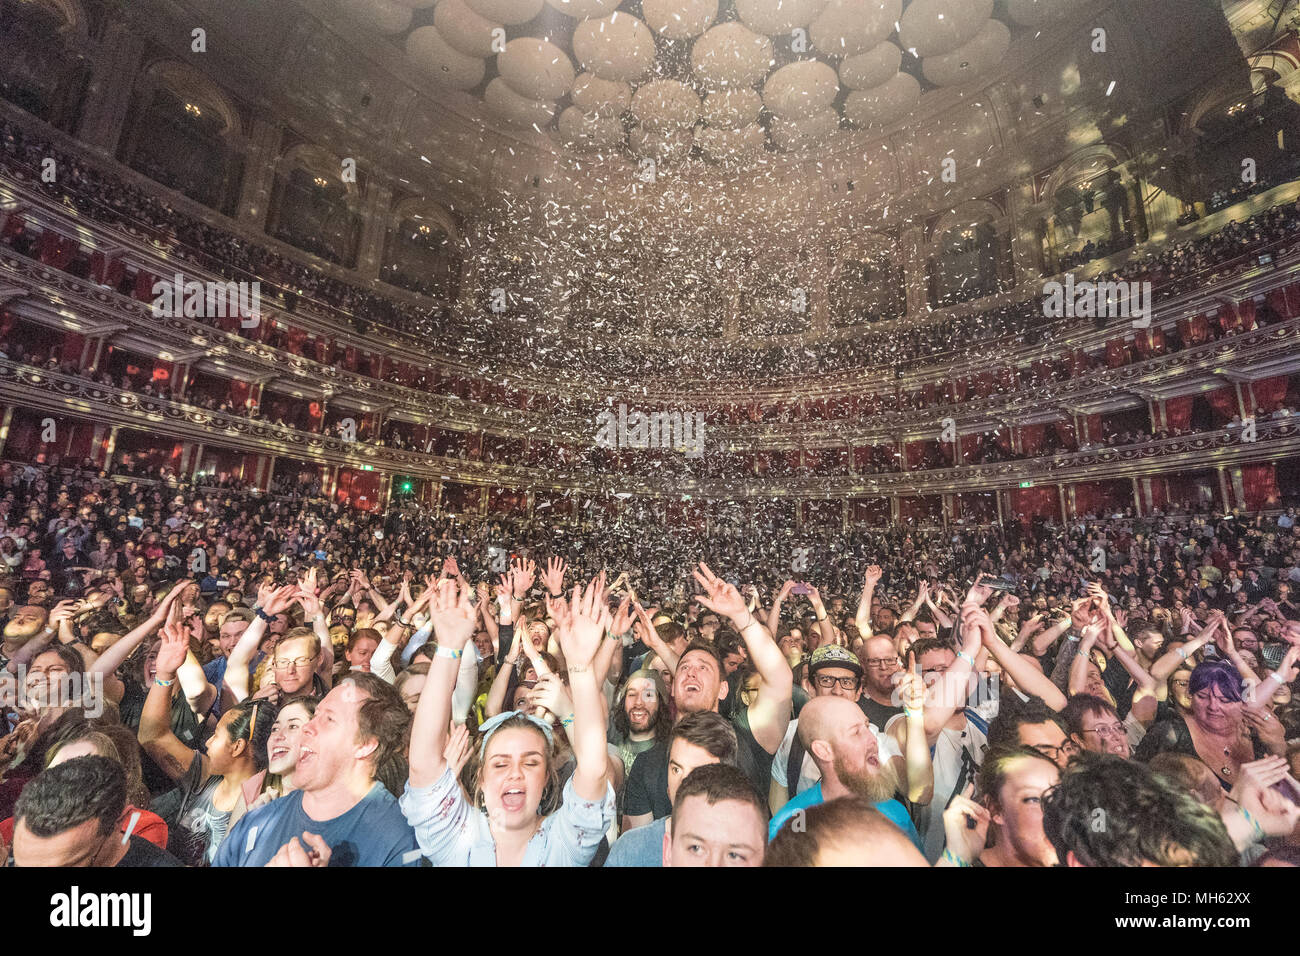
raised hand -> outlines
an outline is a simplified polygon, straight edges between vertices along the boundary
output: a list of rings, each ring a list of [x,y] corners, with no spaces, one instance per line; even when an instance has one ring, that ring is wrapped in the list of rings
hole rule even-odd
[[[189,642],[184,626],[180,624],[167,624],[160,632],[160,645],[156,661],[156,678],[164,681],[174,679],[176,673],[185,662],[189,649]]]
[[[983,852],[991,819],[989,811],[962,794],[954,794],[942,816],[948,851],[951,855],[966,863],[974,863]]]
[[[511,564],[510,576],[513,596],[517,599],[522,599],[533,585],[536,574],[536,563],[531,559],[517,559]]]
[[[982,583],[986,576],[983,572],[978,574],[976,579],[969,590],[963,602],[963,605],[972,605],[982,606],[992,594],[992,589]]]
[[[471,753],[471,738],[467,725],[461,724],[454,729],[449,736],[443,752],[444,759],[451,768],[453,777],[458,777],[468,760]]]
[[[47,622],[50,627],[57,630],[60,624],[65,620],[71,621],[81,609],[81,602],[74,600],[65,600],[60,602],[50,611]]]
[[[752,618],[748,611],[746,603],[737,589],[728,582],[716,576],[702,561],[693,573],[696,580],[704,590],[705,594],[696,596],[696,601],[706,608],[730,618],[739,627],[741,622]]]
[[[589,670],[612,619],[606,603],[605,590],[605,573],[601,572],[584,590],[574,587],[569,603],[568,614],[562,621],[557,618],[558,627],[557,638],[570,673]]]
[[[636,612],[631,608],[632,600],[630,593],[622,599],[613,617],[611,627],[611,633],[615,636],[625,634],[632,624]]]
[[[874,588],[882,578],[883,574],[883,570],[876,564],[867,566],[864,577],[864,588]]]
[[[298,587],[293,585],[287,585],[270,591],[267,599],[263,603],[259,590],[259,605],[264,612],[269,615],[277,615],[288,609],[298,598],[300,592]]]
[[[469,600],[469,586],[459,579],[444,579],[431,599],[429,610],[437,645],[461,651],[473,636],[476,617],[475,611]]]
[[[1272,788],[1289,778],[1289,768],[1285,756],[1273,755],[1241,765],[1239,778],[1229,797],[1252,816],[1267,836],[1289,836],[1300,821],[1300,806]]]
[[[528,695],[529,704],[534,707],[544,708],[553,715],[562,719],[571,715],[573,711],[572,701],[563,682],[555,673],[539,677],[537,682]]]
[[[460,572],[456,560],[454,556],[449,556],[443,561],[440,578],[459,578]]]
[[[567,566],[564,560],[559,557],[552,557],[547,560],[546,568],[542,575],[542,582],[551,596],[558,597],[564,593],[564,578]]]

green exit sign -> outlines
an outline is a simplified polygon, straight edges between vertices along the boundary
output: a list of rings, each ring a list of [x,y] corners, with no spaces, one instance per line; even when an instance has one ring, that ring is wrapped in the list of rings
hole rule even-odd
[[[1035,484],[1031,481],[1020,481],[1019,487],[1023,489],[1026,488],[1032,488]]]
[[[366,464],[360,466],[360,470],[365,471],[373,471],[375,466]]]

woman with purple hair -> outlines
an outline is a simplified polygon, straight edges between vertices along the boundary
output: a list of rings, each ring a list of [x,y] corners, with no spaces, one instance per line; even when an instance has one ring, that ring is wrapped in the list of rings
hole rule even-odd
[[[1247,702],[1242,678],[1233,664],[1225,660],[1205,660],[1192,671],[1188,691],[1192,703],[1186,713],[1158,723],[1151,727],[1135,754],[1137,761],[1146,762],[1159,753],[1175,751],[1201,760],[1216,776],[1224,789],[1230,791],[1237,782],[1242,764],[1273,754],[1285,755],[1285,737],[1278,732],[1277,719],[1266,709]]]

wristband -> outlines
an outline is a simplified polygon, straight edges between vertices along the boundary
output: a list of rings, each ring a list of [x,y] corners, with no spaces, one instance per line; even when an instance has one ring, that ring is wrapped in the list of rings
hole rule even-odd
[[[943,859],[957,867],[964,868],[972,867],[972,863],[961,858],[952,853],[949,849],[945,848],[943,854]]]
[[[586,667],[571,667],[567,669],[567,674],[582,673],[586,673],[590,671],[590,666]]]
[[[396,622],[403,628],[410,629],[412,625],[399,617]]]
[[[166,688],[172,686],[175,680],[163,680],[155,677],[155,685]]]
[[[920,709],[911,709],[905,706],[903,708],[903,712],[908,718],[922,715],[923,711]]]
[[[738,629],[743,632],[747,628],[753,624],[758,623],[752,612],[747,611],[749,614],[751,620],[744,625]]]
[[[569,716],[561,719],[561,725],[567,730],[571,728],[574,722],[574,716]]]
[[[973,657],[968,654],[963,650],[959,650],[957,653],[957,657],[966,661],[973,667],[975,666],[975,661]]]
[[[828,615],[822,614],[815,619],[819,622],[827,620]]]
[[[269,615],[261,608],[259,607],[254,609],[255,615],[268,623],[273,623],[278,617],[278,615]]]
[[[1184,648],[1180,647],[1175,649],[1176,653],[1179,655],[1182,660],[1187,661],[1188,655]]]
[[[1239,811],[1246,821],[1253,826],[1254,834],[1254,838],[1256,842],[1262,841],[1265,836],[1265,832],[1261,826],[1247,810],[1239,805],[1238,807]]]
[[[462,650],[453,649],[445,646],[440,645],[435,648],[434,655],[437,657],[442,657],[455,660],[462,657]]]

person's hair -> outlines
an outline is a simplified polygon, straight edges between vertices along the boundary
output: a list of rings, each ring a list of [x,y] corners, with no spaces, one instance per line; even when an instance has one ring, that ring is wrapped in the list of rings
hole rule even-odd
[[[396,677],[393,683],[394,688],[401,696],[405,686],[413,676],[428,675],[431,668],[431,664],[421,662],[412,664],[403,670]]]
[[[268,755],[267,748],[272,725],[278,708],[270,701],[264,698],[246,700],[229,708],[228,713],[233,714],[227,725],[227,732],[232,741],[242,740],[248,742],[248,752],[257,771],[266,770]]]
[[[1019,729],[1023,726],[1030,726],[1051,723],[1056,724],[1065,734],[1065,728],[1058,714],[1049,707],[1038,697],[1033,697],[1021,704],[1018,700],[1015,706],[1007,706],[1009,701],[1004,700],[998,714],[989,724],[987,742],[989,748],[1013,749],[1020,746]]]
[[[278,640],[271,656],[275,656],[279,646],[289,641],[303,639],[309,640],[311,649],[310,655],[316,658],[321,652],[321,641],[312,628],[304,627],[291,627]]]
[[[935,651],[945,651],[955,656],[956,652],[950,641],[945,638],[936,637],[934,638],[920,638],[911,644],[910,650],[914,660],[918,662],[924,654]]]
[[[374,738],[377,742],[376,748],[369,758],[375,777],[396,797],[400,797],[404,790],[408,772],[406,755],[412,715],[400,695],[391,684],[369,672],[355,671],[350,673],[340,682],[340,686],[349,683],[356,685],[366,696],[357,713],[358,743]]]
[[[1236,867],[1239,855],[1218,814],[1193,796],[1145,766],[1113,755],[1087,754],[1064,773],[1060,784],[1043,795],[1043,830],[1063,865],[1071,853],[1086,867],[1138,866],[1145,860],[1160,866],[1205,866]]]
[[[372,640],[377,644],[382,641],[382,637],[378,631],[372,628],[359,628],[351,634],[347,642],[346,651],[351,652],[361,640],[366,639]]]
[[[255,613],[252,609],[244,607],[235,607],[224,616],[221,623],[223,625],[232,621],[238,621],[251,624],[255,617]]]
[[[1060,713],[1061,720],[1064,724],[1068,733],[1072,735],[1082,735],[1084,731],[1082,720],[1085,715],[1103,715],[1114,716],[1118,721],[1118,713],[1110,703],[1102,698],[1090,694],[1080,693],[1071,696]]]
[[[714,642],[720,655],[724,658],[732,654],[741,652],[745,646],[742,637],[733,631],[729,631]]]
[[[666,621],[659,624],[655,625],[655,630],[658,636],[664,643],[669,645],[686,637],[686,630],[678,623],[674,621]]]
[[[1149,769],[1167,778],[1180,789],[1190,792],[1208,806],[1216,807],[1223,793],[1217,777],[1202,761],[1188,755],[1171,751],[1167,751],[1156,755],[1146,763]]]
[[[76,758],[42,771],[26,785],[18,799],[14,813],[15,825],[20,822],[37,837],[49,839],[93,819],[98,822],[97,835],[104,836],[115,830],[126,806],[126,776],[122,763],[109,757],[93,755]]]
[[[1016,762],[1023,759],[1036,759],[1044,761],[1055,769],[1057,765],[1053,760],[1033,747],[1028,746],[990,747],[986,752],[979,771],[977,789],[977,797],[984,800],[986,804],[1000,804],[999,794],[1008,776]]]
[[[674,741],[681,739],[704,750],[724,764],[734,766],[738,764],[738,739],[732,722],[712,711],[704,711],[684,715],[672,729],[669,741],[669,752]]]
[[[783,826],[768,845],[763,863],[764,867],[813,867],[824,846],[850,844],[861,845],[884,839],[905,838],[900,830],[879,811],[872,802],[862,797],[847,796],[804,809],[802,827]]]
[[[715,662],[720,679],[726,681],[726,669],[717,646],[712,642],[700,639],[690,641],[679,658],[679,663],[688,654],[692,652],[698,652],[708,655]]]
[[[1193,670],[1189,681],[1188,692],[1191,697],[1210,686],[1216,687],[1225,699],[1231,701],[1242,701],[1243,681],[1235,666],[1230,662],[1222,660],[1205,660],[1198,664]]]
[[[709,805],[730,800],[741,802],[753,807],[760,820],[766,825],[768,810],[759,797],[748,777],[738,768],[725,763],[703,765],[695,768],[682,780],[673,803],[673,816],[677,817],[685,801],[692,796],[703,796]]]
[[[136,734],[118,721],[106,719],[102,717],[92,721],[95,730],[112,740],[115,746],[126,774],[127,798],[130,805],[148,810],[152,798],[151,794],[143,779],[141,751]]]
[[[45,767],[49,767],[57,757],[58,753],[71,743],[84,742],[91,744],[97,754],[122,762],[116,743],[106,734],[86,723],[77,727],[50,746],[46,751],[44,758]]]
[[[562,799],[562,794],[555,759],[554,747],[539,726],[524,714],[516,712],[492,729],[492,737],[496,737],[499,731],[521,729],[530,731],[542,738],[546,781],[540,800],[538,810],[539,815],[546,816],[558,809]],[[472,749],[471,765],[466,768],[461,780],[468,782],[475,806],[482,810],[486,809],[482,781],[487,748],[480,757],[478,745]]]
[[[655,689],[657,702],[655,718],[652,726],[653,738],[656,742],[665,741],[673,730],[670,697],[658,672],[643,668],[631,674],[620,686],[611,709],[611,722],[617,734],[625,741],[630,738],[631,730],[630,719],[626,712],[625,703],[630,682],[634,679],[651,679]]]
[[[84,673],[86,669],[85,659],[68,644],[57,643],[46,647],[33,656],[32,661],[41,656],[52,653],[57,655],[70,674]]]

